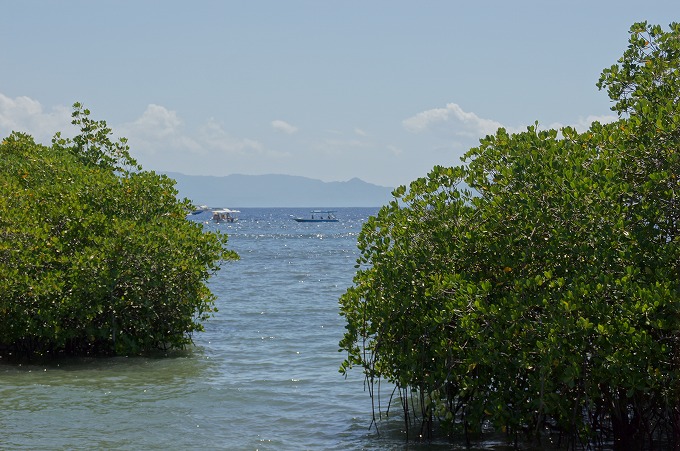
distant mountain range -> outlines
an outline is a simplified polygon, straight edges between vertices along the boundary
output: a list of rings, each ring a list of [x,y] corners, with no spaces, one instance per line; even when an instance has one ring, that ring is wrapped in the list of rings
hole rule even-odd
[[[196,176],[170,172],[164,173],[174,179],[180,196],[191,199],[195,204],[229,208],[248,207],[302,207],[321,208],[344,207],[379,207],[389,202],[392,198],[391,194],[393,188],[380,186],[368,183],[357,178],[344,182],[326,182],[305,177],[273,174],[269,175],[242,175],[238,174],[223,176]]]

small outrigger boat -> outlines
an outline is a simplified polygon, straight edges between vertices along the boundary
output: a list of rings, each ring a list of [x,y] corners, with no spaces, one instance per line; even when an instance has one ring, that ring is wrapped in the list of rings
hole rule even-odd
[[[238,210],[222,209],[212,210],[212,220],[216,222],[226,222],[233,223],[238,219],[234,215],[241,212]]]
[[[337,212],[333,210],[312,210],[310,218],[292,217],[297,222],[303,222],[307,223],[312,222],[312,223],[331,222],[338,222],[338,220],[333,213]]]

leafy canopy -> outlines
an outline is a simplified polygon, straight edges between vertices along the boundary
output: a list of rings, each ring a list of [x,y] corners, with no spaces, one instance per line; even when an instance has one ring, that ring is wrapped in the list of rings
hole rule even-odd
[[[17,356],[66,352],[76,354],[132,354],[160,348],[181,348],[191,343],[192,332],[203,330],[202,322],[215,311],[213,294],[205,286],[209,276],[218,270],[223,260],[237,258],[236,254],[226,249],[227,235],[202,230],[201,225],[185,219],[191,203],[187,200],[178,200],[173,179],[144,170],[131,157],[124,139],[114,143],[110,139],[111,132],[104,121],[93,121],[88,110],[75,103],[72,123],[80,127],[80,134],[72,139],[62,139],[58,133],[50,147],[38,144],[27,134],[13,133],[0,143],[0,323],[0,352]]]
[[[344,373],[354,366],[361,367],[371,385],[381,378],[393,383],[399,391],[407,422],[412,408],[427,429],[436,421],[450,433],[470,438],[489,428],[539,440],[548,424],[572,445],[610,441],[616,446],[651,447],[653,442],[680,444],[680,210],[679,200],[680,145],[680,24],[671,24],[668,32],[643,22],[631,26],[629,46],[618,63],[604,70],[597,86],[608,91],[620,120],[609,124],[595,123],[583,134],[569,127],[558,130],[540,130],[536,123],[522,133],[510,134],[501,128],[463,156],[465,165],[453,168],[435,167],[427,176],[394,190],[394,200],[366,223],[358,239],[360,254],[353,286],[339,299],[347,330],[339,345],[348,355],[340,370]]]

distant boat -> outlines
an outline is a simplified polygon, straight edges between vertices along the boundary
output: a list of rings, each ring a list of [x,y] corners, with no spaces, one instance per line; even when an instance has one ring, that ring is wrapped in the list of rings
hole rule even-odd
[[[191,212],[191,215],[194,215],[202,213],[205,211],[211,210],[209,209],[211,208],[206,205],[201,205]]]
[[[338,220],[333,213],[337,212],[333,210],[312,210],[310,218],[292,217],[297,222],[303,222],[307,223],[311,222],[315,223],[326,222],[338,222]]]
[[[239,210],[221,209],[217,209],[212,211],[212,220],[216,222],[225,222],[234,223],[238,218],[234,215],[241,212]]]

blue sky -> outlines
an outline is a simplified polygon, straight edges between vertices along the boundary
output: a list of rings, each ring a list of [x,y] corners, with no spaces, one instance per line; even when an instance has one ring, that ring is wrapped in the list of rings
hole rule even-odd
[[[213,1],[135,0],[61,1],[2,1],[2,23],[0,27],[0,138],[14,130],[27,132],[46,145],[57,130],[72,136],[71,105],[78,100],[91,110],[93,118],[106,120],[116,136],[128,137],[132,155],[147,169],[199,175],[258,174],[291,174],[338,182],[355,177],[383,186],[403,185],[425,174],[435,165],[458,165],[463,153],[500,125],[516,132],[537,121],[544,128],[570,125],[585,129],[592,120],[612,120],[608,96],[595,87],[601,70],[616,62],[627,46],[629,26],[643,19],[667,29],[670,22],[680,21],[680,0],[466,1],[367,1],[231,0]]]

